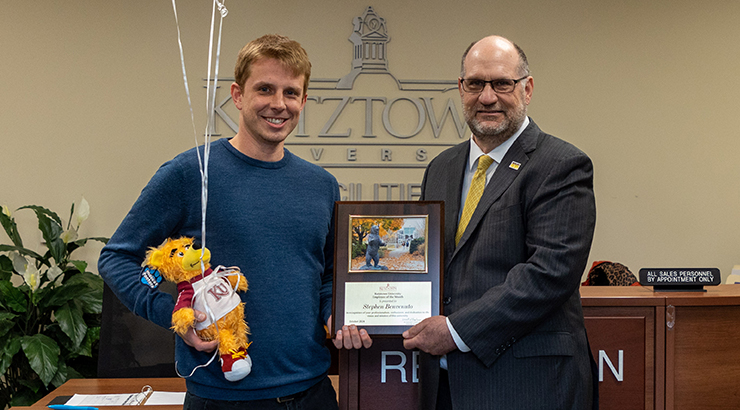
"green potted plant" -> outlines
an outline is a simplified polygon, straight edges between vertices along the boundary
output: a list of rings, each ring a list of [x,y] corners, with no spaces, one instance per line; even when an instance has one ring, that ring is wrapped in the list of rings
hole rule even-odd
[[[32,404],[69,379],[95,376],[102,304],[103,280],[97,275],[87,271],[88,265],[85,261],[72,259],[72,253],[92,240],[107,243],[108,237],[78,238],[79,226],[89,216],[89,206],[83,197],[76,212],[73,203],[66,229],[57,214],[43,207],[31,205],[17,209],[35,211],[46,251],[42,254],[24,246],[15,219],[6,205],[0,213],[0,222],[12,244],[0,244],[0,347],[0,408]]]

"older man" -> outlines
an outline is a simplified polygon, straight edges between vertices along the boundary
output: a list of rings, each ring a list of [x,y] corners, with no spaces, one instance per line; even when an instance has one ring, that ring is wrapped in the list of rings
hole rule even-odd
[[[593,370],[585,329],[578,287],[587,262],[595,224],[595,204],[592,183],[592,164],[587,155],[571,145],[541,131],[526,113],[535,86],[523,50],[505,38],[492,35],[472,44],[463,55],[459,89],[465,116],[473,138],[440,154],[427,167],[422,188],[422,200],[445,200],[445,242],[444,315],[428,318],[404,333],[404,347],[423,350],[420,381],[422,409],[590,409],[595,401]]]

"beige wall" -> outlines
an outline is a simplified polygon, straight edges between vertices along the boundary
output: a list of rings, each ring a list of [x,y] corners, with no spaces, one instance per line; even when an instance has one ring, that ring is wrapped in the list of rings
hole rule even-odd
[[[590,259],[620,261],[636,272],[642,267],[718,267],[725,278],[740,260],[740,160],[740,118],[737,107],[740,96],[740,81],[736,75],[740,60],[740,3],[733,1],[504,1],[423,2],[380,0],[372,1],[227,1],[220,76],[231,76],[237,50],[246,42],[264,33],[278,32],[300,40],[312,58],[314,77],[339,78],[349,71],[351,21],[370,5],[386,20],[391,38],[388,54],[393,74],[400,79],[456,79],[460,54],[470,41],[495,33],[510,37],[527,51],[535,80],[535,92],[529,113],[544,130],[569,141],[586,151],[594,161],[598,215],[596,235]],[[0,10],[0,202],[14,209],[25,204],[41,204],[67,217],[70,204],[84,195],[91,205],[91,218],[84,224],[83,235],[110,236],[158,165],[195,144],[181,74],[171,1],[41,1],[33,4],[3,0]],[[205,128],[205,100],[201,78],[205,76],[211,1],[179,0],[178,8],[198,130]],[[404,183],[420,182],[423,169],[377,171],[379,179]],[[31,212],[18,213],[28,243],[40,241]]]

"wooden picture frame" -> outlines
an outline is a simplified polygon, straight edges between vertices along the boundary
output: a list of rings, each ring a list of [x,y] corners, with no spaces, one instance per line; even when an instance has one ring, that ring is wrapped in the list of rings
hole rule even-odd
[[[331,332],[332,337],[346,324],[354,324],[373,335],[398,335],[425,318],[440,314],[442,293],[444,204],[440,201],[340,201],[335,203],[335,239],[333,304],[332,308],[333,322]]]

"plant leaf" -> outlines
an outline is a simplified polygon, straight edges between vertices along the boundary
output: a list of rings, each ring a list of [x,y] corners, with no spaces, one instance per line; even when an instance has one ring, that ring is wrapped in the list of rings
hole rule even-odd
[[[86,272],[87,266],[88,268],[88,263],[84,261],[74,260],[70,261],[70,262],[78,271],[82,273]]]
[[[9,245],[4,245],[0,244],[0,251],[16,251],[23,255],[31,256],[33,258],[42,262],[43,263],[47,264],[45,258],[39,254],[31,250],[22,247]]]
[[[66,283],[66,285],[86,284],[88,290],[77,297],[76,300],[81,303],[81,307],[85,313],[94,314],[100,314],[102,311],[102,302],[104,282],[100,276],[87,272],[73,275]]]
[[[58,358],[60,354],[60,350],[56,342],[52,339],[42,334],[38,334],[31,336],[25,336],[21,338],[21,345],[31,367],[38,375],[44,385],[48,385],[57,371],[57,366]]]
[[[43,393],[38,393],[38,387],[32,388],[28,386],[32,383],[22,379],[19,383],[20,385],[25,387],[18,390],[13,396],[10,402],[10,407],[31,406],[43,397]],[[40,381],[36,380],[35,386],[40,386]]]
[[[52,287],[45,287],[47,288],[42,288],[32,293],[32,304],[42,309],[47,308],[49,304],[42,302],[46,299],[48,299],[47,295],[49,295],[52,291]]]
[[[20,289],[16,288],[8,281],[2,281],[0,284],[0,293],[2,304],[8,308],[17,312],[26,312],[27,308],[27,303],[28,301],[25,294]]]
[[[17,225],[14,220],[3,212],[0,212],[0,223],[3,227],[6,233],[11,240],[15,246],[23,247],[22,240],[17,229]]]
[[[85,378],[85,376],[77,371],[77,370],[69,366],[67,366],[67,370],[66,371],[67,375],[67,379],[78,379]]]
[[[75,206],[74,201],[71,205],[70,213],[67,226],[67,229],[70,229],[72,220],[74,213]]]
[[[71,353],[82,356],[92,357],[92,347],[95,342],[99,340],[100,332],[100,327],[89,327],[82,343],[78,346],[76,350]]]
[[[89,327],[87,332],[86,341],[88,341],[90,345],[90,354],[85,356],[87,356],[92,357],[92,353],[93,347],[100,339],[100,333],[101,329],[100,325],[95,327]]]
[[[31,390],[34,393],[38,393],[44,386],[38,378],[34,378],[32,379],[22,379],[18,382],[24,386]]]
[[[62,222],[59,216],[54,212],[46,208],[40,206],[34,205],[21,206],[23,207],[18,208],[19,210],[24,209],[32,209],[37,215],[41,214],[45,215],[50,218],[57,222],[57,223],[61,228]]]
[[[48,336],[57,342],[57,344],[64,355],[65,350],[67,351],[71,351],[77,348],[77,347],[73,345],[69,337],[62,331],[60,326],[58,322],[54,322],[46,326],[43,334]]]
[[[87,326],[84,320],[82,310],[74,301],[70,301],[58,308],[55,312],[55,317],[62,330],[71,340],[74,346],[79,346],[82,342],[87,332]]]
[[[0,280],[4,281],[8,280],[12,277],[13,269],[12,261],[5,255],[0,255]]]
[[[38,220],[38,229],[42,232],[42,236],[52,256],[58,265],[62,265],[64,261],[66,252],[66,247],[63,240],[61,238],[62,230],[61,223],[49,217],[47,213],[41,212],[35,209]]]
[[[15,354],[19,352],[21,347],[19,338],[14,336],[6,343],[4,349],[0,350],[0,374],[5,374],[5,372],[11,364],[15,355]]]
[[[87,237],[89,238],[78,239],[78,240],[74,242],[80,246],[81,246],[85,245],[88,240],[92,240],[100,242],[104,244],[107,244],[110,238],[104,237]]]
[[[0,312],[0,337],[4,336],[16,323],[12,320],[18,316],[8,312]]]
[[[61,286],[56,287],[49,291],[49,297],[39,301],[38,303],[40,308],[44,308],[61,306],[67,302],[81,296],[90,291],[87,285],[83,283],[66,283]]]
[[[62,360],[58,364],[58,370],[51,381],[52,384],[56,387],[58,387],[68,380],[68,368],[66,364]]]

